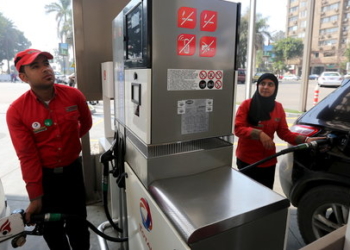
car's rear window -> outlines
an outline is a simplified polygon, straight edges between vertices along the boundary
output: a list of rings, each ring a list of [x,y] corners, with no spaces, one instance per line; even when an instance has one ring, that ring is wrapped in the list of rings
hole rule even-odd
[[[339,76],[339,73],[324,73],[324,76]]]

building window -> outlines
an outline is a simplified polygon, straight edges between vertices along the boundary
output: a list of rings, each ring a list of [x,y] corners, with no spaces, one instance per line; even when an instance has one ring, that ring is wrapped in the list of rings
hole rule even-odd
[[[292,3],[297,2],[297,0],[290,0],[291,5]]]
[[[305,10],[306,11],[301,11],[299,14],[300,19],[301,18],[305,18],[307,15],[307,11]]]
[[[314,55],[315,58],[318,58],[319,56],[319,52],[315,52]]]
[[[327,40],[319,41],[319,46],[322,46],[333,45],[337,43],[337,40],[335,39],[329,39]]]
[[[338,32],[338,27],[334,27],[334,28],[321,29],[320,31],[320,35],[324,35]]]
[[[333,10],[339,10],[339,2],[337,3],[331,4],[323,7],[321,8],[321,12],[325,12]]]
[[[301,32],[300,34],[299,32],[297,37],[300,38],[304,38],[305,36],[305,32]]]
[[[289,13],[297,12],[298,10],[298,6],[294,6],[296,7],[293,7],[289,9]]]
[[[308,21],[304,20],[300,22],[300,27],[301,27],[305,28],[307,23],[307,22]]]
[[[307,6],[307,2],[305,1],[304,1],[300,3],[300,8],[303,8]]]
[[[334,15],[326,17],[325,17],[321,19],[321,24],[332,22],[336,22],[338,19],[338,15]]]
[[[297,25],[293,25],[295,26],[288,27],[288,32],[295,31],[299,28],[298,27]]]
[[[298,16],[292,16],[294,17],[290,17],[289,20],[290,23],[296,21],[298,21]]]
[[[324,57],[330,57],[335,56],[335,52],[333,51],[328,51],[323,53]]]

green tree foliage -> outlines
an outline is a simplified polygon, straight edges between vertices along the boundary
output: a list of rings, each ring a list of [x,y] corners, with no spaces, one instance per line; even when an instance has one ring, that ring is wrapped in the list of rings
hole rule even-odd
[[[245,67],[247,60],[247,48],[248,44],[249,14],[249,8],[241,18],[239,29],[239,42],[237,50],[237,63],[239,68]],[[255,30],[255,37],[254,46],[256,51],[263,49],[264,43],[266,39],[271,39],[271,34],[267,31],[269,27],[268,22],[268,17],[263,18],[261,14],[257,13],[256,15]]]
[[[345,58],[346,56],[347,62],[350,62],[350,44],[347,44],[347,47],[344,53]]]
[[[301,57],[303,53],[303,43],[302,39],[289,37],[280,40],[275,43],[273,49],[275,56],[275,61],[282,61],[286,63],[289,60],[297,57]]]
[[[278,75],[282,75],[284,71],[287,71],[288,69],[287,65],[282,61],[276,61],[274,62],[273,63],[273,70],[272,72]]]
[[[10,68],[9,61],[13,60],[13,59],[17,52],[21,51],[30,47],[31,46],[31,42],[26,39],[23,32],[19,31],[14,25],[12,21],[4,17],[2,13],[0,13],[0,62],[4,60],[7,60],[8,67],[8,73],[10,73]]]
[[[72,37],[72,15],[71,4],[71,0],[60,0],[56,3],[52,3],[45,5],[46,14],[54,13],[57,23],[57,37],[60,38],[61,42],[63,43],[67,37]]]
[[[288,65],[288,60],[299,57],[301,57],[303,53],[303,43],[302,39],[289,37],[287,38],[281,39],[274,43],[273,51],[275,55],[274,60],[273,66],[274,68],[274,73],[278,74],[282,74],[284,71],[288,70],[287,63]]]

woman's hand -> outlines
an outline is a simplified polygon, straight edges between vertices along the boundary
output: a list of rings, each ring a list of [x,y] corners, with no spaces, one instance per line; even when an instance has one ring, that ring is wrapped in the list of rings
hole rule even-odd
[[[263,145],[265,149],[273,149],[275,147],[275,143],[273,141],[266,133],[262,132],[261,132],[259,136],[260,140]]]
[[[327,139],[327,137],[307,137],[305,141],[305,143],[309,143],[313,141]]]

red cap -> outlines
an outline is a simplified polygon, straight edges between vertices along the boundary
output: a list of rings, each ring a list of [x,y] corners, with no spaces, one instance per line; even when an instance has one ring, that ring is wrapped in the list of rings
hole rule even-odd
[[[17,53],[14,60],[15,66],[18,72],[19,72],[21,66],[31,64],[39,55],[43,55],[47,57],[49,59],[53,59],[53,56],[48,52],[43,52],[39,50],[33,49],[27,49],[18,53]]]

